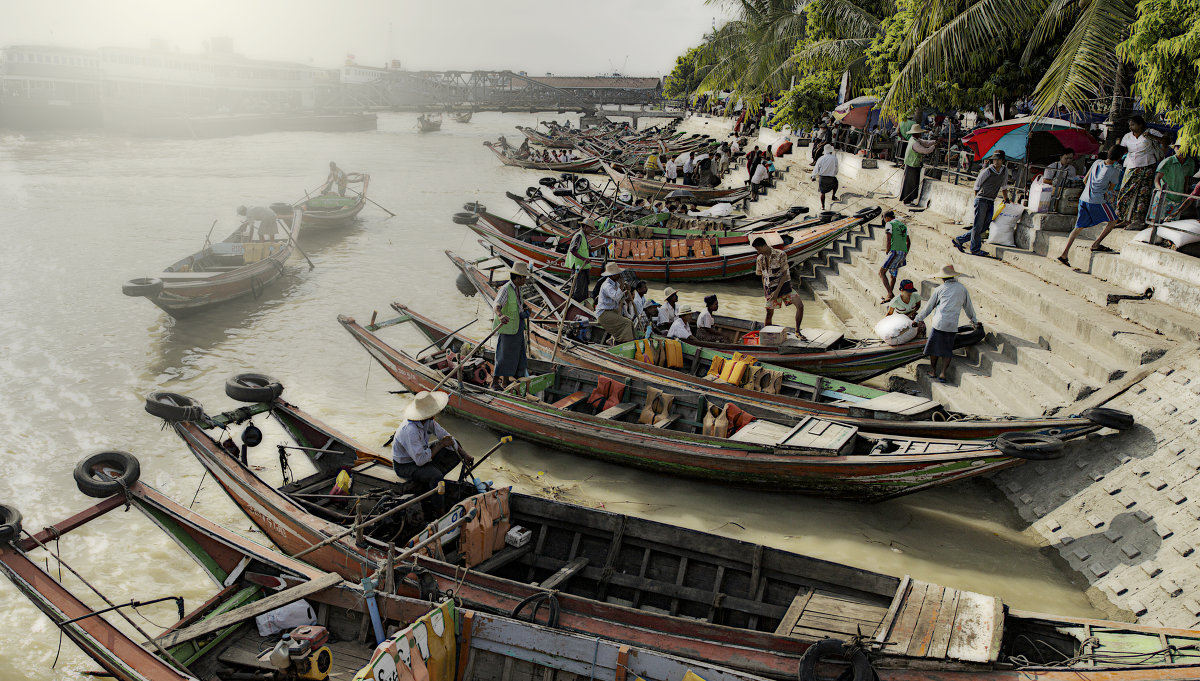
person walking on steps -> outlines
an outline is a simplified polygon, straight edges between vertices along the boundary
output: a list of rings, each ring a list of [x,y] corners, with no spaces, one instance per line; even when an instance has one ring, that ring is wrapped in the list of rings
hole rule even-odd
[[[1121,139],[1120,144],[1127,152],[1124,162],[1124,171],[1123,184],[1118,197],[1116,207],[1120,221],[1119,225],[1125,228],[1139,230],[1145,228],[1145,221],[1150,201],[1151,189],[1158,162],[1157,145],[1147,131],[1146,123],[1141,116],[1132,116],[1129,121],[1129,132]]]
[[[981,170],[974,185],[974,216],[973,225],[970,231],[953,238],[953,246],[960,252],[964,252],[963,246],[970,241],[970,255],[987,256],[987,252],[982,249],[982,234],[989,227],[994,213],[996,195],[1001,192],[1006,203],[1010,201],[1007,185],[1009,172],[1005,164],[1005,153],[997,149],[991,158],[991,162]]]
[[[620,344],[633,340],[634,334],[631,320],[621,315],[620,311],[626,294],[619,275],[624,271],[614,262],[608,262],[601,276],[602,282],[598,293],[595,311],[597,315],[597,321],[601,327],[613,337],[616,344]]]
[[[1113,252],[1101,243],[1117,223],[1117,213],[1113,204],[1117,189],[1120,185],[1123,171],[1119,161],[1124,151],[1121,147],[1115,146],[1108,149],[1103,158],[1094,162],[1084,178],[1084,188],[1080,196],[1076,223],[1057,261],[1070,267],[1069,254],[1072,245],[1083,230],[1102,223],[1106,223],[1105,227],[1089,249],[1093,252]]]
[[[879,276],[885,288],[885,295],[880,302],[887,303],[893,299],[899,269],[905,265],[907,256],[911,245],[906,224],[896,218],[893,210],[888,210],[883,214],[884,226],[884,260],[879,270]]]
[[[837,155],[832,147],[827,147],[824,153],[817,159],[811,178],[817,181],[820,200],[822,210],[826,209],[826,194],[831,192],[831,203],[837,202],[836,194],[838,187],[838,172],[839,168]]]
[[[933,152],[936,147],[936,141],[925,141],[919,136],[927,131],[919,124],[911,127],[909,131],[909,137],[904,158],[904,175],[900,199],[903,203],[914,206],[919,198],[923,157]]]
[[[771,247],[763,237],[756,237],[751,244],[759,254],[756,260],[756,273],[761,277],[766,301],[764,325],[772,325],[774,311],[787,305],[795,306],[795,331],[799,336],[803,314],[803,304],[799,296],[793,292],[790,279],[790,267],[787,255],[784,251]]]
[[[925,331],[924,319],[932,314],[931,327],[923,354],[931,359],[929,376],[940,383],[946,383],[946,373],[952,358],[960,313],[964,311],[977,329],[983,326],[978,320],[967,288],[958,279],[960,275],[952,265],[944,265],[940,272],[930,275],[933,278],[940,279],[944,282],[936,289],[914,319],[920,330]]]
[[[395,431],[392,441],[393,468],[396,475],[402,479],[414,481],[422,485],[426,490],[435,488],[448,472],[460,461],[468,468],[474,460],[450,434],[433,419],[448,405],[449,395],[442,391],[434,392],[422,391],[417,393],[403,414],[405,419]]]
[[[509,281],[502,287],[494,302],[494,316],[493,328],[498,329],[493,384],[493,388],[502,389],[511,381],[528,375],[527,360],[527,350],[525,342],[527,320],[530,314],[524,302],[521,290],[530,274],[528,263],[517,261],[509,270]]]

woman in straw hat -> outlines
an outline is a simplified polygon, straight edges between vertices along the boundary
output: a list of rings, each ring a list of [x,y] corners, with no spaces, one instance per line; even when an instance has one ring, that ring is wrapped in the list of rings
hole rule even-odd
[[[494,377],[493,383],[496,388],[503,387],[510,380],[528,375],[525,337],[526,321],[530,315],[522,297],[521,291],[530,273],[528,263],[518,260],[509,270],[509,281],[502,288],[494,303],[494,316],[493,329],[498,328]]]
[[[599,325],[614,338],[615,342],[619,344],[633,340],[634,334],[631,320],[621,315],[620,311],[626,293],[619,280],[619,276],[624,270],[615,263],[610,261],[606,266],[601,276],[602,282],[600,287],[595,310]]]
[[[932,153],[936,147],[936,141],[925,141],[920,136],[928,131],[918,124],[909,129],[909,138],[904,159],[904,176],[900,199],[904,204],[913,204],[918,200],[920,186],[921,170],[923,163],[923,156]]]
[[[946,383],[945,375],[950,363],[954,348],[960,312],[965,310],[968,317],[978,328],[982,325],[978,320],[968,291],[957,278],[961,276],[952,265],[944,265],[938,273],[930,274],[932,278],[941,279],[943,283],[936,289],[914,320],[923,331],[925,327],[924,319],[932,315],[931,328],[924,350],[924,355],[931,358],[929,376],[941,383]]]
[[[423,391],[416,394],[403,414],[405,419],[396,430],[392,443],[393,469],[398,477],[418,482],[427,489],[433,489],[460,460],[464,466],[470,466],[473,460],[455,439],[433,419],[448,405],[449,395],[442,391],[435,392]]]

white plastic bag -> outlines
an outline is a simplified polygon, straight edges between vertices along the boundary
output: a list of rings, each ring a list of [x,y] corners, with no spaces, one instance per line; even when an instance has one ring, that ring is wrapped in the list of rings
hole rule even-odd
[[[995,245],[1010,246],[1015,247],[1015,230],[1025,211],[1025,207],[1019,204],[1007,204],[997,217],[991,222],[987,243]]]
[[[918,326],[906,315],[897,313],[885,317],[876,324],[875,333],[887,344],[892,346],[904,344],[915,338],[918,332]]]
[[[307,601],[302,599],[255,617],[255,622],[260,636],[267,637],[301,626],[318,624],[315,611]]]
[[[714,204],[712,207],[698,213],[697,213],[698,216],[710,217],[723,217],[731,215],[733,212],[733,207],[731,203],[725,202]]]

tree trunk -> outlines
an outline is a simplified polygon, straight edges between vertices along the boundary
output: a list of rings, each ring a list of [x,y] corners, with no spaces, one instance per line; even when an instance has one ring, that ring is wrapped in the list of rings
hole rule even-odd
[[[1114,74],[1113,91],[1109,111],[1109,116],[1105,123],[1107,131],[1106,142],[1114,144],[1123,138],[1128,129],[1128,121],[1132,114],[1132,105],[1133,101],[1130,97],[1134,72],[1124,61],[1118,59]]]

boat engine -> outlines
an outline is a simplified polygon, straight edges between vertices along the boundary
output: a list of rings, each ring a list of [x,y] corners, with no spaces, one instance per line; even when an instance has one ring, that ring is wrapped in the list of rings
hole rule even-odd
[[[289,678],[303,679],[309,681],[325,681],[329,676],[332,665],[332,652],[326,644],[329,638],[328,630],[321,626],[309,625],[298,627],[291,632],[287,648],[287,656],[290,664],[288,671]]]
[[[369,534],[383,541],[394,541],[394,538],[407,528],[413,533],[427,524],[426,516],[421,504],[415,504],[407,509],[385,519],[370,529]],[[417,495],[413,494],[400,494],[393,492],[388,492],[377,501],[370,514],[373,518],[381,515],[400,505],[409,501]]]

